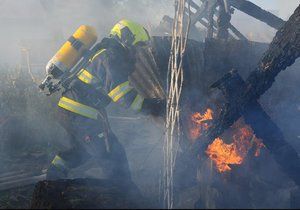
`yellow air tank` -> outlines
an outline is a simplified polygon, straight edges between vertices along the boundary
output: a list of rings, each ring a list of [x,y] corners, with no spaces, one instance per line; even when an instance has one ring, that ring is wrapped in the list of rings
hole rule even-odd
[[[48,63],[46,69],[47,74],[51,74],[55,78],[57,78],[65,72],[73,68],[79,60],[83,57],[84,53],[94,45],[97,40],[97,36],[96,31],[93,27],[85,25],[81,25],[69,39],[62,46]]]

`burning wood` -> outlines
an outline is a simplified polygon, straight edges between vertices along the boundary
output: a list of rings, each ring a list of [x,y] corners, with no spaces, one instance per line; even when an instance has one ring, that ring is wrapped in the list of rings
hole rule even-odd
[[[252,72],[245,82],[234,70],[227,74],[221,79],[211,86],[214,88],[219,88],[222,92],[226,99],[226,104],[223,108],[218,120],[215,120],[214,125],[209,128],[208,137],[213,141],[243,115],[246,123],[250,125],[255,132],[256,136],[264,140],[264,143],[271,153],[276,161],[287,174],[294,180],[297,185],[300,185],[299,171],[300,167],[300,160],[297,152],[289,143],[285,141],[284,137],[280,130],[265,112],[261,106],[257,101],[263,93],[265,93],[272,85],[277,75],[289,66],[291,66],[300,55],[300,29],[299,24],[300,18],[300,5],[282,28],[278,31],[269,48],[265,54],[256,70]]]
[[[256,138],[253,131],[249,126],[245,124],[243,120],[238,120],[229,130],[230,134],[225,137],[218,137],[210,144],[205,152],[208,156],[214,163],[218,171],[222,173],[223,172],[231,171],[230,165],[241,165],[248,154],[250,150],[255,149],[254,156],[259,156],[261,148],[265,146],[262,141]],[[213,119],[213,115],[214,113],[212,109],[208,108],[204,114],[202,114],[199,112],[193,113],[190,118],[189,125],[189,138],[193,141],[202,137],[209,128]],[[232,143],[225,143],[230,142]]]
[[[216,138],[213,143],[208,146],[206,153],[215,164],[219,172],[231,171],[230,165],[241,165],[249,153],[250,150],[255,149],[254,156],[259,156],[261,148],[264,146],[261,140],[256,138],[254,134],[252,129],[248,126],[244,124],[244,122],[240,120],[231,129],[233,130],[233,134],[231,138],[233,143],[227,144],[223,139],[225,138]]]
[[[189,131],[189,139],[191,139],[193,141],[199,138],[209,127],[209,120],[210,122],[213,118],[213,113],[212,109],[207,109],[205,113],[203,114],[202,114],[199,112],[197,112],[193,114],[192,115],[189,122],[188,121]]]

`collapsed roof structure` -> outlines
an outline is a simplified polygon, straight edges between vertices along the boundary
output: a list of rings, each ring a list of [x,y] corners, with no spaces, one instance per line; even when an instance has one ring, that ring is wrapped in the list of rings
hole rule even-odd
[[[206,37],[209,38],[216,37],[214,38],[227,39],[228,37],[235,38],[241,40],[247,40],[246,36],[241,33],[230,21],[232,16],[236,9],[256,19],[265,23],[271,27],[277,30],[285,23],[285,21],[273,14],[261,8],[250,1],[244,0],[191,0],[189,8],[186,8],[186,15],[190,14],[191,22],[191,26],[190,31],[192,37],[201,36],[201,34],[197,26],[199,24],[206,28],[207,32]],[[168,16],[164,16],[161,23],[162,28],[163,26],[167,31],[170,31],[166,28],[172,26],[173,19]]]

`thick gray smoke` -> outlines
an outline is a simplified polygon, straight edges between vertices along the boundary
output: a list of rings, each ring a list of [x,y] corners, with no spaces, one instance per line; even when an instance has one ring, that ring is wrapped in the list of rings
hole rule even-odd
[[[174,7],[174,0],[21,0],[0,0],[0,27],[2,32],[0,42],[0,73],[13,74],[16,69],[23,69],[23,73],[27,75],[25,80],[29,80],[27,72],[28,62],[30,63],[33,75],[39,80],[44,76],[45,65],[57,50],[78,27],[83,24],[91,25],[97,28],[99,40],[107,35],[114,24],[124,18],[131,19],[141,23],[151,32],[155,26],[157,26],[164,15],[173,17]],[[145,192],[149,197],[158,192],[158,188],[162,158],[163,133],[162,124],[156,124],[152,121],[139,115],[134,115],[126,110],[116,107],[109,107],[109,112],[112,128],[126,149],[134,180]],[[285,71],[277,80],[273,88],[261,99],[268,112],[284,131],[287,139],[300,151],[300,144],[295,140],[300,138],[299,126],[300,120],[299,114],[300,106],[300,97],[296,90],[300,76],[298,69]],[[30,94],[18,99],[15,103],[22,108],[22,116],[27,116],[26,122],[30,128],[30,133],[35,133],[37,139],[30,139],[26,141],[26,149],[33,146],[29,144],[39,143],[44,140],[46,144],[50,143],[49,150],[59,150],[68,146],[68,142],[64,142],[63,138],[57,138],[65,134],[55,121],[54,117],[48,118],[47,114],[52,108],[50,102],[54,101],[41,94],[39,96],[33,83],[29,88]],[[262,42],[270,42],[275,35],[275,31],[265,24],[236,11],[232,23],[251,40]],[[280,0],[256,0],[254,2],[286,20],[291,15],[298,4],[300,0],[290,0],[286,1]],[[19,79],[14,83],[0,84],[0,98],[10,94],[9,90],[16,93],[15,84],[21,91],[24,86],[18,85]],[[5,107],[1,105],[3,101],[0,102],[0,117],[10,113],[16,113],[15,107]],[[16,147],[24,145],[24,142],[18,142],[10,148],[13,152]],[[91,169],[88,174],[96,177],[96,170]],[[49,158],[48,162],[54,154],[48,154],[43,160]],[[32,101],[32,99],[38,95],[39,101]],[[5,156],[4,151],[0,150],[2,153],[0,157]],[[46,107],[35,109],[41,105]],[[0,82],[6,80],[1,77]],[[10,78],[15,76],[6,76]]]
[[[173,0],[167,0],[74,0],[24,0],[20,1],[14,0],[0,0],[0,26],[2,30],[1,38],[0,42],[1,46],[0,53],[0,62],[3,63],[15,64],[21,62],[20,49],[26,41],[31,41],[37,44],[43,44],[43,52],[40,56],[44,63],[56,50],[61,43],[75,31],[78,26],[82,24],[89,24],[97,28],[100,37],[106,36],[111,27],[119,20],[123,18],[129,18],[144,24],[151,33],[151,28],[159,23],[161,19],[164,15],[168,15],[173,16]],[[233,19],[233,24],[239,27],[245,35],[257,41],[270,41],[274,34],[274,30],[267,27],[263,24],[240,13],[237,12]],[[299,2],[298,0],[292,0],[286,1],[278,0],[274,1],[268,0],[264,1],[255,1],[258,5],[263,6],[266,10],[270,10],[284,19],[288,18],[296,7]]]

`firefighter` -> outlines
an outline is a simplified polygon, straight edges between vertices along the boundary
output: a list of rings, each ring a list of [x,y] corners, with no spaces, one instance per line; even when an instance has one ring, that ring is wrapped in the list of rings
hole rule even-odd
[[[102,40],[103,46],[93,58],[90,66],[85,70],[93,76],[90,78],[99,78],[105,90],[105,91],[112,101],[130,109],[145,115],[157,117],[165,117],[166,103],[164,81],[166,81],[168,58],[159,57],[160,53],[157,53],[154,42],[154,37],[150,38],[149,34],[145,28],[137,23],[129,20],[121,20],[113,27],[110,33],[110,37]],[[197,164],[199,160],[190,156],[194,155],[186,150],[178,155],[175,168],[176,174],[174,177],[176,184],[175,189],[177,190],[187,186],[193,186],[195,183],[197,167],[192,164]],[[155,71],[159,73],[155,76],[151,76]],[[187,177],[186,170],[192,172]],[[159,65],[159,63],[166,63],[166,65]],[[145,65],[148,61],[149,63]],[[144,67],[147,69],[142,69]]]
[[[132,110],[148,115],[162,116],[165,109],[165,100],[161,98],[145,98],[145,94],[141,93],[141,91],[137,89],[133,83],[129,78],[136,69],[135,65],[136,61],[136,49],[139,48],[150,46],[150,37],[148,31],[141,25],[129,20],[121,20],[113,27],[108,38],[103,39],[102,42],[103,48],[98,51],[92,59],[91,64],[86,71],[94,77],[99,79],[103,85],[104,89],[112,101]],[[83,72],[82,76],[87,72]]]
[[[165,100],[144,98],[133,85],[129,82],[129,78],[135,68],[135,48],[149,45],[150,39],[148,32],[144,27],[134,22],[127,20],[121,20],[112,29],[109,37],[105,38],[100,42],[98,50],[91,57],[87,66],[78,73],[77,78],[72,81],[68,89],[64,91],[58,103],[59,111],[59,119],[69,135],[73,146],[72,149],[59,153],[52,162],[48,170],[47,178],[52,179],[65,178],[69,170],[82,164],[91,156],[98,158],[100,164],[108,177],[116,179],[126,179],[130,180],[130,174],[126,155],[124,149],[118,141],[116,137],[111,130],[106,116],[105,107],[112,102],[118,103],[135,111],[153,115],[162,115],[165,108]]]

